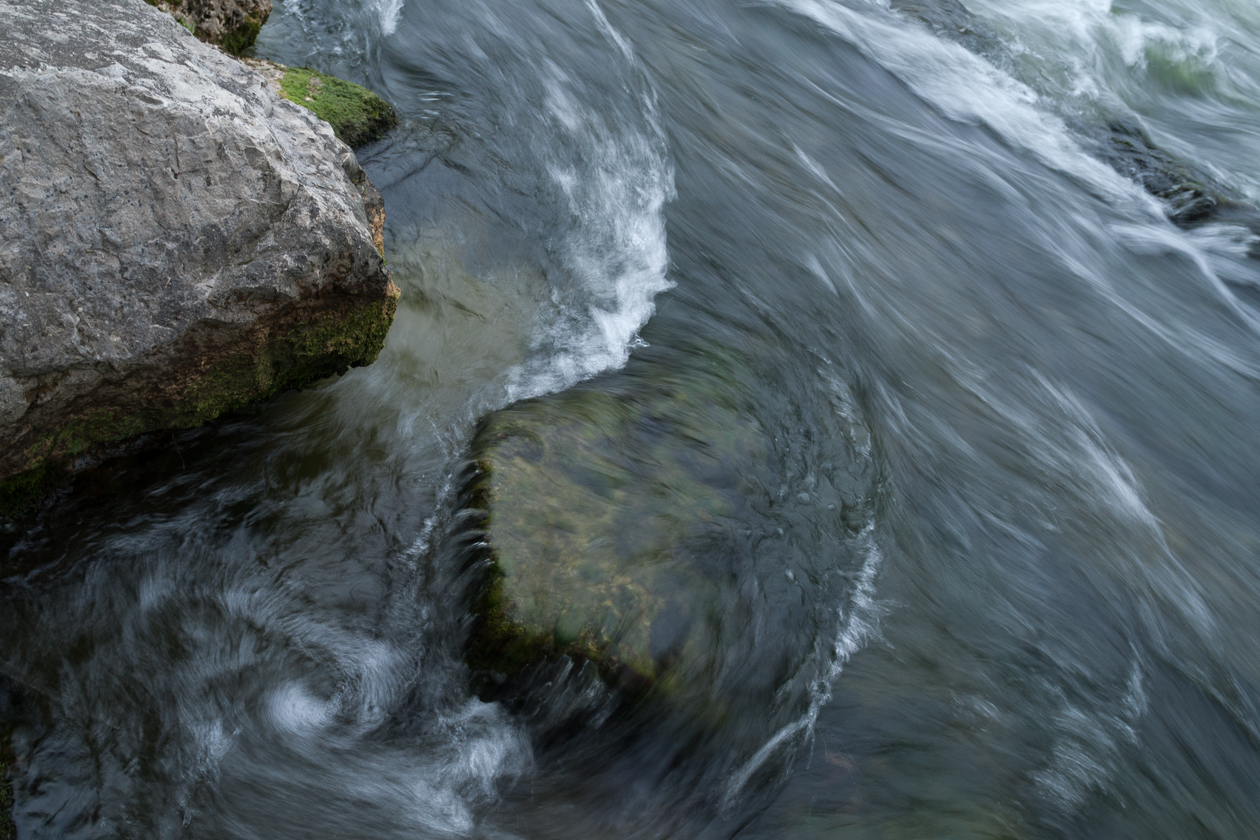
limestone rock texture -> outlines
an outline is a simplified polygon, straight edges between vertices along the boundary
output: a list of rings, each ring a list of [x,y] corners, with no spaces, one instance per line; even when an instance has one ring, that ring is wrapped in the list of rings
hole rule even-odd
[[[83,457],[95,445],[158,429],[190,427],[275,392],[375,360],[392,319],[398,294],[375,243],[371,212],[379,228],[380,200],[348,147],[314,114],[279,97],[261,75],[195,39],[175,19],[138,0],[0,0],[0,254],[0,483]]]

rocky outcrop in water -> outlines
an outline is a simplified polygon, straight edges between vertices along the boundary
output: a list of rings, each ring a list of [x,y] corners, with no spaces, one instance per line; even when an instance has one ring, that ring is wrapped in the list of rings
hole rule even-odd
[[[177,20],[202,41],[220,46],[230,54],[239,55],[253,46],[261,28],[266,22],[272,9],[272,0],[145,0],[150,4],[175,16]]]
[[[746,494],[751,483],[766,477],[771,456],[762,427],[733,402],[696,384],[661,383],[649,391],[636,392],[634,399],[586,388],[523,402],[487,416],[480,425],[473,444],[477,465],[470,506],[485,512],[483,545],[490,552],[467,659],[476,672],[510,678],[533,665],[560,657],[593,663],[608,680],[631,687],[657,683],[684,662],[694,667],[719,645],[705,635],[713,628],[703,617],[719,609],[732,568],[699,561],[723,523],[748,515]]]
[[[192,427],[264,396],[375,360],[392,319],[398,292],[385,269],[368,214],[381,201],[349,149],[312,113],[278,97],[260,75],[194,39],[172,18],[137,0],[0,0],[0,258],[0,503],[11,504],[53,467],[72,466],[96,445],[159,429]]]
[[[756,363],[714,344],[697,342],[672,357],[668,368],[647,360],[633,361],[627,371],[492,412],[479,425],[472,444],[473,464],[461,515],[470,532],[455,531],[475,574],[474,608],[464,655],[479,695],[529,713],[558,686],[592,698],[602,692],[632,705],[658,702],[706,732],[742,718],[744,733],[765,732],[803,714],[830,665],[839,615],[855,615],[854,584],[873,566],[866,531],[873,518],[874,477],[852,428],[839,423],[827,430],[845,451],[806,473],[793,452],[782,449],[774,419],[762,413],[764,394],[743,387]],[[821,516],[843,527],[818,541],[789,542],[783,527]]]

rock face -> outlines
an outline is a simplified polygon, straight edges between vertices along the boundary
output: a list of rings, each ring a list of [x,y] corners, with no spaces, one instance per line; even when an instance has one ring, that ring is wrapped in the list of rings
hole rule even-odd
[[[272,0],[145,0],[152,5],[172,14],[202,41],[218,45],[231,54],[238,55],[252,47],[262,26],[267,20],[272,9]]]
[[[0,0],[0,277],[0,489],[85,453],[93,445],[157,429],[191,427],[270,393],[375,360],[391,322],[398,294],[378,253],[368,212],[379,215],[380,201],[351,152],[314,114],[278,97],[260,75],[194,39],[172,18],[137,0]]]

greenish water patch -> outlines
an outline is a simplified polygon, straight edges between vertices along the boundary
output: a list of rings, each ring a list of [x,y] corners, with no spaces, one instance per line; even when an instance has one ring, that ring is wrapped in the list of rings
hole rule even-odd
[[[396,113],[391,105],[370,91],[356,84],[324,74],[307,67],[288,67],[280,80],[282,95],[291,101],[308,108],[331,125],[337,137],[351,147],[357,147],[379,139],[398,122]]]

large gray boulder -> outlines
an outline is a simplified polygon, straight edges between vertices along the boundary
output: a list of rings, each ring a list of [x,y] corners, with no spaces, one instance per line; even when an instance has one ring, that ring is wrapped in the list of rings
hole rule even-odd
[[[397,294],[374,243],[368,209],[379,217],[379,199],[347,146],[314,114],[277,96],[262,76],[198,41],[169,16],[138,0],[0,0],[0,497],[52,465],[66,464],[98,444],[157,429],[189,427],[274,392],[375,360],[393,315]]]

